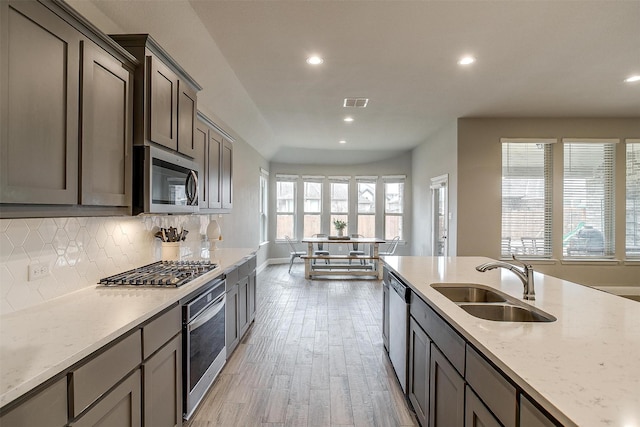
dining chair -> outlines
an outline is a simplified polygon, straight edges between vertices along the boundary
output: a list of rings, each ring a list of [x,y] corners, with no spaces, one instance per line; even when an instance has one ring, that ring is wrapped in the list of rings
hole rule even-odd
[[[398,243],[400,239],[400,236],[395,236],[389,244],[387,251],[383,252],[379,252],[379,256],[389,256],[393,255],[397,247]]]
[[[330,254],[329,250],[325,250],[324,247],[324,243],[321,242],[316,244],[318,249],[314,250],[313,256],[329,256]],[[319,233],[317,234],[312,235],[312,237],[319,238],[327,238],[328,236],[327,234]],[[325,263],[329,265],[329,259],[325,259]],[[313,263],[315,264],[316,260],[314,258]]]
[[[295,246],[293,242],[291,241],[290,237],[285,235],[285,239],[289,245],[291,250],[290,252],[289,273],[290,273],[294,259],[296,258],[300,258],[307,255],[307,251],[298,251]]]
[[[363,256],[365,255],[365,251],[359,248],[359,243],[357,242],[352,242],[352,250],[349,251],[349,256]],[[364,236],[360,234],[350,234],[351,238],[363,238]],[[362,259],[360,261],[362,265],[364,265],[366,260]],[[352,259],[349,259],[349,264],[351,264]]]

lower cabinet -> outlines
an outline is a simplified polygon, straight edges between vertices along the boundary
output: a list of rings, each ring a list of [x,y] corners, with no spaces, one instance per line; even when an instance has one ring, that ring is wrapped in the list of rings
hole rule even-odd
[[[86,427],[99,425],[101,427],[141,427],[142,424],[141,419],[141,379],[140,370],[137,369],[119,385],[108,393],[104,398],[91,408],[76,421],[69,424],[70,427]]]
[[[257,309],[256,304],[257,291],[256,286],[256,273],[255,268],[249,276],[249,285],[248,296],[249,300],[248,304],[249,308],[249,321],[250,323],[255,320],[256,310]]]
[[[13,409],[0,416],[0,426],[25,427],[41,426],[44,427],[62,427],[66,425],[67,421],[67,378],[64,377],[53,384],[48,386]]]
[[[455,369],[433,343],[431,345],[429,385],[429,393],[430,397],[429,402],[429,426],[436,427],[463,426],[464,421],[464,405],[465,385],[464,380]]]
[[[240,332],[240,336],[244,335],[249,325],[249,280],[248,276],[243,277],[238,283],[238,302],[239,300],[238,309],[238,328]]]
[[[553,427],[561,424],[555,422],[548,417],[531,402],[524,395],[520,394],[520,427]]]
[[[238,285],[237,283],[230,286],[227,284],[226,300],[225,305],[225,321],[226,337],[225,342],[226,346],[227,360],[238,344],[240,335],[239,333],[238,320],[239,303],[238,292]]]
[[[421,425],[428,426],[429,404],[429,381],[430,347],[431,343],[427,335],[412,317],[410,318],[409,333],[409,372],[408,397],[415,411],[417,417]]]
[[[465,407],[465,419],[464,426],[467,427],[503,427],[502,426],[468,385],[466,386]]]
[[[144,427],[176,427],[182,425],[182,358],[181,335],[177,335],[155,354],[143,363],[143,379]]]

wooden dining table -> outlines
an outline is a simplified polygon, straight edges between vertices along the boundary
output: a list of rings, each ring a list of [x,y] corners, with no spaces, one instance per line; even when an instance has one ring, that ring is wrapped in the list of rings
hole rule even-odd
[[[382,280],[382,270],[379,257],[379,245],[386,243],[386,239],[363,237],[343,237],[329,236],[327,237],[313,237],[303,238],[302,242],[308,245],[307,255],[301,257],[305,263],[305,278],[310,279],[316,276],[330,276],[334,275],[347,276],[374,276]],[[314,245],[327,245],[327,249],[331,245],[347,245],[358,244],[358,246],[367,245],[370,247],[370,251],[365,251],[364,255],[332,254],[329,248],[329,255],[314,255]]]

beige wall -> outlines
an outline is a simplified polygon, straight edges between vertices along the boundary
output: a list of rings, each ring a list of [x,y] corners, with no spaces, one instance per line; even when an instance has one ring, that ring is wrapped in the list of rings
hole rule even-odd
[[[457,124],[455,120],[451,123],[432,136],[426,141],[412,151],[412,175],[414,200],[413,207],[413,240],[412,251],[413,255],[427,256],[432,255],[431,240],[431,230],[432,214],[430,185],[432,178],[445,174],[449,175],[449,208],[450,216],[448,237],[449,241],[448,255],[456,255],[457,215]]]
[[[500,138],[617,138],[621,140],[640,137],[640,118],[604,118],[600,119],[458,119],[458,234],[457,243],[458,255],[482,255],[494,258],[499,258],[501,235],[501,150]],[[587,285],[640,285],[640,265],[630,265],[620,261],[612,265],[594,262],[564,263],[556,261],[551,264],[537,264],[535,270]],[[616,235],[618,257],[622,257],[624,244],[619,241],[624,238],[623,230],[619,228]],[[624,224],[624,206],[616,206],[616,224]],[[624,176],[624,162],[617,161],[617,177]],[[559,212],[555,212],[553,217],[556,224]],[[555,250],[554,255],[559,258],[559,250]],[[554,181],[563,179],[556,174]]]

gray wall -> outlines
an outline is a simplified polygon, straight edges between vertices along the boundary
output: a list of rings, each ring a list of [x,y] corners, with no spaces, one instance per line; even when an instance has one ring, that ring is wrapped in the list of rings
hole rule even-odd
[[[458,119],[458,255],[481,255],[499,259],[501,236],[501,147],[500,138],[618,138],[622,140],[640,137],[640,118],[603,118],[599,119]],[[550,263],[540,263],[535,267],[538,271],[575,282],[590,285],[640,285],[640,265],[621,262],[569,262],[556,260]],[[624,177],[625,161],[617,161],[616,168],[617,193],[625,191],[619,184]],[[617,252],[619,256],[624,245],[623,227],[618,227],[616,233]],[[616,207],[616,224],[624,224],[624,204]],[[562,175],[554,177],[554,187],[558,189],[562,182]]]
[[[431,178],[446,174],[449,176],[449,209],[450,215],[448,239],[448,255],[452,256],[456,254],[457,216],[457,121],[452,122],[433,135],[426,141],[412,151],[413,208],[413,234],[412,255],[427,256],[432,255],[431,230],[432,213],[430,188]]]
[[[276,174],[330,176],[367,176],[406,175],[405,188],[405,226],[404,230],[406,244],[397,246],[396,255],[410,255],[411,240],[413,235],[412,230],[412,217],[413,207],[411,165],[411,153],[408,152],[400,156],[379,162],[354,165],[306,165],[271,163],[270,167],[269,188],[269,238],[270,242],[269,253],[269,258],[275,259],[288,258],[290,250],[285,242],[275,242],[276,228],[275,210],[276,206]],[[299,245],[301,251],[303,245]]]

